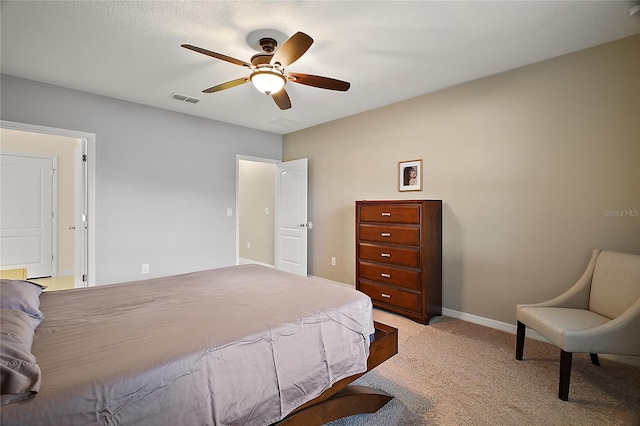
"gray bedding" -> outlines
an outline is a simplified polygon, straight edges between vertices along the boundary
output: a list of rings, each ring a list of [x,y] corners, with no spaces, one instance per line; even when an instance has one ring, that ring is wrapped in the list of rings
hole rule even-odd
[[[131,283],[43,293],[40,307],[45,317],[35,333],[32,350],[42,374],[40,390],[35,398],[1,407],[0,422],[3,426],[28,425],[264,425],[280,420],[295,408],[317,396],[339,379],[366,371],[370,334],[374,332],[370,299],[352,288],[324,279],[302,277],[255,265],[245,265]]]

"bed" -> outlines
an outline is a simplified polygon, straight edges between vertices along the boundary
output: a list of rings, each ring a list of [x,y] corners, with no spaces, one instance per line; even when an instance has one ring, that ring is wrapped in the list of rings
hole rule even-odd
[[[319,278],[303,277],[256,265],[243,265],[143,281],[39,294],[39,310],[45,318],[38,323],[38,311],[29,317],[35,328],[31,350],[40,373],[39,382],[19,401],[6,404],[0,409],[0,422],[3,426],[22,425],[220,425],[321,424],[346,415],[377,410],[393,397],[382,392],[346,385],[397,352],[397,329],[373,322],[371,300],[348,286]]]

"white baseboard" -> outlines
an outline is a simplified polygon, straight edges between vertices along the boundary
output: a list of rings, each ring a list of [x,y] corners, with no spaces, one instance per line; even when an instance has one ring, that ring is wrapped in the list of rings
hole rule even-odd
[[[443,307],[442,311],[443,315],[449,317],[459,319],[484,326],[495,329],[507,332],[515,335],[517,328],[515,324],[511,324],[462,312],[457,311]],[[599,358],[607,359],[638,367],[640,367],[640,357],[627,356],[604,354],[598,354]],[[549,343],[549,341],[533,330],[527,328],[526,337]]]
[[[268,264],[249,259],[244,258],[240,258],[238,259],[239,265],[250,264],[256,264],[271,268],[275,268],[275,266],[271,264]]]

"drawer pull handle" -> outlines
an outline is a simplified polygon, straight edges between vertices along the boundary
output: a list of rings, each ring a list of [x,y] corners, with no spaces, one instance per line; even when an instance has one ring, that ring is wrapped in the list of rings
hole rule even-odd
[[[381,216],[391,217],[391,212],[383,212],[382,211]]]
[[[386,278],[391,278],[391,275],[386,273],[381,273],[381,277]]]
[[[391,233],[383,233],[385,232],[381,233],[381,237],[390,237],[391,235]]]
[[[384,298],[386,298],[390,299],[391,297],[391,295],[383,293],[380,295]]]
[[[381,253],[381,257],[390,258],[391,256],[391,254],[389,253]]]

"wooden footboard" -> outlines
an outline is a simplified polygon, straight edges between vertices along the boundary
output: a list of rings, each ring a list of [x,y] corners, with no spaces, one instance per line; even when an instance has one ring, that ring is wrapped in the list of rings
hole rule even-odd
[[[362,376],[366,372],[344,378],[336,383],[316,398],[299,407],[275,425],[282,426],[308,426],[321,425],[340,418],[356,414],[376,412],[394,397],[379,390],[361,386],[347,386],[353,381]],[[370,345],[370,354],[368,359],[367,372],[371,370],[398,353],[398,329],[379,322],[373,322],[376,330]]]

